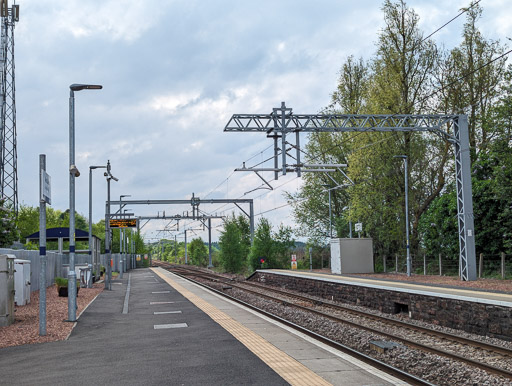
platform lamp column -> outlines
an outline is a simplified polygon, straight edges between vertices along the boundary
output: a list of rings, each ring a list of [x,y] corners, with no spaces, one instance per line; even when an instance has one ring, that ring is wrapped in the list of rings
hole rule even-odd
[[[119,230],[120,241],[119,262],[120,265],[119,270],[123,270],[123,259],[124,239],[124,228],[120,227]],[[119,214],[122,215],[123,212],[122,207],[122,198],[127,197],[131,197],[131,195],[120,195]],[[120,219],[121,218],[125,218],[121,216]]]
[[[89,169],[89,230],[88,239],[90,262],[91,266],[95,265],[94,264],[93,248],[92,227],[92,170],[100,168],[106,168],[106,166],[90,166]],[[88,288],[92,288],[92,270],[88,283]],[[93,269],[97,274],[100,268],[97,264]]]
[[[107,170],[104,174],[107,180],[107,200],[106,204],[105,227],[105,256],[106,254],[105,262],[107,266],[106,268],[107,270],[105,277],[105,289],[111,290],[111,278],[112,273],[111,266],[111,261],[112,257],[111,252],[111,236],[109,223],[110,219],[110,180],[118,181],[118,179],[111,174],[111,169],[110,162],[108,159],[107,166]]]
[[[75,164],[75,113],[74,92],[86,89],[102,89],[102,85],[74,84],[70,84],[69,113],[69,199],[70,203],[69,208],[70,212],[69,227],[69,261],[68,284],[68,319],[71,323],[76,321],[76,311],[77,307],[76,298],[77,292],[76,283],[75,260],[75,177],[78,177],[80,174]]]

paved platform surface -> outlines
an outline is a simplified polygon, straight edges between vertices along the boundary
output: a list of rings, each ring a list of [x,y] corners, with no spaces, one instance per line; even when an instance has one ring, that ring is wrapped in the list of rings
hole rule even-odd
[[[401,384],[401,382],[312,340],[290,332],[280,326],[192,284],[160,268],[133,270],[122,279],[113,282],[112,291],[104,291],[82,314],[69,339],[65,341],[0,349],[0,384],[13,385],[51,385],[58,384],[81,385],[89,384],[138,385],[282,385],[288,384],[380,385]]]
[[[512,307],[512,294],[508,293],[494,292],[490,292],[477,289],[445,287],[438,285],[428,285],[424,283],[419,284],[408,282],[394,281],[387,279],[379,279],[373,278],[369,279],[351,276],[300,271],[272,269],[273,270],[258,270],[263,273],[268,272],[277,274],[307,278],[353,285],[364,286],[402,292],[421,294],[431,296],[442,297],[461,300],[471,302],[475,302]]]

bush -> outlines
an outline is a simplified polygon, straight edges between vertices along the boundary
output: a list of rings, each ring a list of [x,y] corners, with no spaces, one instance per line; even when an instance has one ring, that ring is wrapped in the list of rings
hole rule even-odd
[[[56,277],[55,280],[56,285],[59,287],[68,287],[68,279],[66,278],[60,277]],[[80,287],[80,282],[78,279],[76,282],[77,287]]]

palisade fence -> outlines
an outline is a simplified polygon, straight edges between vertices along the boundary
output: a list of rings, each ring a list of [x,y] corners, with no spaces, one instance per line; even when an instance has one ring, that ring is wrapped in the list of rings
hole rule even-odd
[[[460,269],[459,261],[439,254],[438,256],[416,255],[411,254],[412,265],[411,272],[420,275],[433,275],[460,276],[459,268]],[[512,279],[512,255],[503,253],[496,255],[485,255],[481,253],[477,258],[477,272],[479,278],[493,278]],[[375,272],[400,273],[407,273],[406,255],[396,254],[393,256],[375,256],[374,263]]]
[[[67,277],[69,262],[69,254],[60,254],[56,252],[47,251],[46,255],[47,259],[46,270],[46,278],[47,288],[53,285],[56,277]],[[31,276],[30,280],[31,292],[39,290],[39,286],[40,272],[41,268],[39,250],[17,250],[0,248],[0,254],[8,254],[13,255],[18,259],[29,260],[31,263]],[[88,264],[90,258],[88,254],[75,254],[75,264],[76,266]],[[121,258],[121,254],[112,254],[113,264],[113,271],[118,271],[120,266],[119,262]],[[132,261],[129,254],[127,256],[127,269],[131,269]],[[101,255],[100,258],[101,265],[105,266],[105,255]],[[78,281],[81,278],[77,277]]]

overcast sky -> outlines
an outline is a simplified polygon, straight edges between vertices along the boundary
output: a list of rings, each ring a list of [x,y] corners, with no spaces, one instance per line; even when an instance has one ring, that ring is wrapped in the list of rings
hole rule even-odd
[[[300,180],[291,175],[272,182],[276,190],[243,194],[259,186],[261,182],[256,175],[232,171],[251,157],[247,167],[270,156],[270,140],[260,133],[224,133],[223,129],[233,113],[269,113],[283,101],[297,113],[316,113],[328,104],[336,85],[340,66],[349,55],[371,57],[383,20],[380,1],[369,0],[351,1],[330,0],[300,1],[261,0],[201,1],[186,0],[147,2],[136,0],[19,0],[20,20],[15,29],[16,90],[19,196],[20,204],[38,206],[38,155],[47,154],[47,170],[52,178],[52,207],[61,210],[69,208],[68,177],[68,119],[69,85],[73,83],[103,84],[101,91],[84,90],[76,93],[76,163],[82,175],[77,179],[76,206],[78,213],[88,216],[88,170],[90,165],[104,165],[110,159],[113,174],[120,182],[112,182],[112,200],[119,200],[119,195],[130,194],[132,199],[187,199],[193,193],[202,198],[255,198],[255,213],[264,212],[276,227],[281,223],[294,226],[289,207],[268,211],[284,204],[283,190],[294,192],[300,185]],[[469,4],[469,0],[411,0],[407,4],[417,10],[424,33],[429,34],[459,13],[460,8]],[[512,35],[512,11],[508,0],[481,0],[484,12],[480,25],[486,36],[504,41]],[[96,170],[93,177],[94,223],[105,217],[106,183],[102,171]],[[464,16],[433,35],[437,42],[451,48],[459,42]],[[190,206],[129,206],[138,215],[183,214]],[[142,229],[147,238],[154,237],[168,222],[152,221]],[[232,205],[200,205],[204,212],[232,211]],[[197,228],[196,224],[181,221],[180,232],[185,226]],[[217,227],[212,238],[218,239]],[[198,232],[205,240],[208,234]]]

